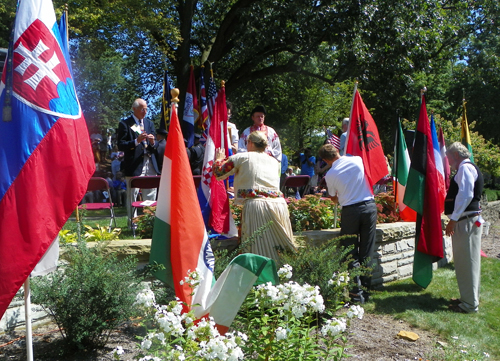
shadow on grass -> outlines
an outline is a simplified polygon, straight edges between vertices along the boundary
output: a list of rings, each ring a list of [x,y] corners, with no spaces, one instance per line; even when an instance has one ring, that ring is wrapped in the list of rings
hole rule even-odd
[[[450,304],[450,299],[442,296],[437,296],[429,291],[427,291],[415,283],[403,282],[405,283],[397,282],[399,283],[390,284],[373,292],[371,301],[375,306],[374,311],[378,313],[397,314],[410,310],[417,310],[425,312],[447,311]],[[449,264],[441,268],[454,272],[454,264]]]

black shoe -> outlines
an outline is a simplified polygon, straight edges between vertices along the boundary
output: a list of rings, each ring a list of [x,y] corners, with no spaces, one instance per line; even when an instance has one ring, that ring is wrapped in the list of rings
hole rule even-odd
[[[349,293],[349,297],[350,297],[352,303],[356,303],[363,304],[367,301],[367,298],[361,293]]]

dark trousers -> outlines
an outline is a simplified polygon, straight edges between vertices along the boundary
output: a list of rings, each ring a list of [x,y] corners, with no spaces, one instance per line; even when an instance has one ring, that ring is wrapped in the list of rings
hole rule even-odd
[[[371,201],[361,202],[353,205],[342,207],[341,218],[341,235],[356,235],[358,236],[343,241],[343,246],[346,247],[354,245],[354,249],[350,253],[352,256],[352,261],[349,265],[349,269],[357,268],[364,264],[368,258],[372,261],[366,266],[372,266],[376,237],[377,206],[373,200]],[[368,289],[371,283],[371,276],[362,276],[355,279],[358,284]]]

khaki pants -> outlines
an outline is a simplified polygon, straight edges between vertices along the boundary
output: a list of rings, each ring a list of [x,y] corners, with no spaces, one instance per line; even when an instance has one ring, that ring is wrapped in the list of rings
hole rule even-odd
[[[475,224],[479,217],[475,216],[460,221],[456,224],[452,238],[453,254],[457,281],[460,294],[460,299],[470,311],[477,311],[479,304],[480,274],[481,272],[481,244],[482,224],[479,228]]]

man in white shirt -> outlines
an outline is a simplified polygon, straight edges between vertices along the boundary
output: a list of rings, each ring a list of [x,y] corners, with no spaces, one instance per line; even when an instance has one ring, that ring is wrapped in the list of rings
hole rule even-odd
[[[319,149],[319,156],[331,167],[325,176],[328,191],[334,202],[338,202],[342,206],[341,217],[341,235],[357,235],[343,242],[343,246],[346,247],[354,245],[354,249],[350,252],[353,260],[349,265],[350,269],[359,267],[363,265],[370,266],[373,259],[377,217],[377,209],[374,198],[365,175],[362,159],[357,156],[340,156],[337,149],[332,144],[326,144]],[[353,289],[350,294],[352,301],[363,303],[369,298],[368,290],[371,283],[371,276],[362,276],[355,279],[358,286]]]
[[[457,281],[460,293],[460,297],[456,304],[452,304],[451,308],[458,312],[473,313],[478,312],[480,279],[482,219],[480,215],[481,210],[480,201],[484,183],[482,175],[477,166],[470,161],[470,153],[462,143],[455,142],[448,148],[446,152],[451,168],[458,171],[450,182],[450,186],[445,201],[445,213],[450,219],[445,231],[447,236],[452,236],[453,256]]]
[[[252,126],[245,129],[242,134],[239,140],[238,147],[238,152],[247,152],[247,139],[250,134],[255,131],[261,131],[265,133],[268,140],[268,145],[265,151],[268,154],[272,156],[279,162],[281,162],[282,155],[282,151],[280,141],[278,135],[274,129],[264,124],[266,113],[264,106],[258,105],[252,110],[251,117],[253,122]]]

